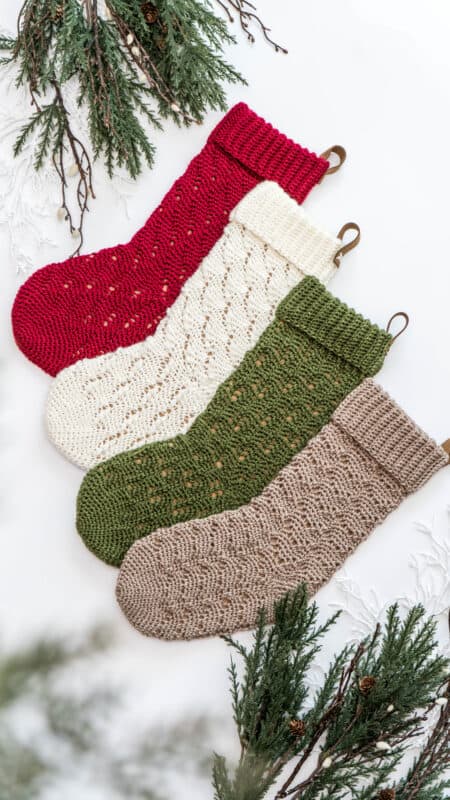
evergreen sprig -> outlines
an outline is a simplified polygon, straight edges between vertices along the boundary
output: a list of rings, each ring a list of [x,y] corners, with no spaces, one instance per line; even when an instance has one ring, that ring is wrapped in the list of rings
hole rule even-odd
[[[11,723],[11,714],[17,706],[36,706],[47,719],[49,733],[53,732],[59,741],[68,743],[77,754],[82,750],[92,730],[91,713],[98,708],[101,699],[97,693],[90,693],[82,703],[57,693],[54,687],[55,677],[70,665],[87,660],[104,649],[111,640],[106,629],[97,628],[80,644],[68,644],[60,639],[47,639],[39,641],[12,653],[0,653],[0,797],[10,800],[29,800],[40,795],[41,789],[54,774],[54,764],[50,762],[40,743],[36,747],[23,742],[17,731],[17,724]]]
[[[99,683],[98,658],[112,658],[106,649],[113,643],[107,630],[99,628],[86,635],[79,645],[60,638],[44,639],[13,652],[0,652],[0,800],[38,800],[49,795],[65,797],[68,780],[77,789],[80,797],[84,796],[84,782],[88,780],[89,785],[111,800],[166,800],[170,796],[169,785],[174,773],[206,778],[210,771],[209,742],[213,726],[211,718],[201,716],[183,719],[168,725],[153,720],[143,732],[121,734],[122,721],[117,715],[126,693],[104,679]],[[27,721],[31,712],[35,727],[34,735],[23,722],[23,711]],[[76,667],[80,678],[73,684],[73,671]]]
[[[423,607],[415,606],[402,621],[396,604],[389,609],[384,627],[377,626],[373,635],[354,647],[346,646],[333,660],[318,691],[312,698],[307,688],[307,673],[320,646],[321,639],[336,619],[336,614],[325,625],[317,626],[318,609],[315,603],[309,605],[304,585],[275,604],[274,624],[267,627],[265,613],[259,615],[252,648],[248,650],[233,638],[224,637],[243,662],[243,673],[240,679],[235,661],[231,662],[230,675],[233,712],[241,747],[240,761],[231,776],[223,757],[215,756],[213,779],[216,800],[260,800],[266,797],[289,762],[291,770],[275,793],[276,800],[288,797],[294,800],[376,800],[444,800],[449,783],[443,776],[445,768],[450,766],[449,739],[448,688],[442,693],[448,679],[449,662],[437,652],[434,620],[426,619]],[[423,730],[423,723],[437,707],[442,709],[430,739],[404,779],[396,782],[395,771],[408,748]]]
[[[438,700],[440,711],[438,719],[421,753],[414,761],[405,778],[398,782],[396,793],[397,800],[448,800],[450,790],[450,681],[444,693]]]
[[[105,0],[107,17],[101,18],[97,0],[25,0],[19,14],[16,38],[0,37],[0,50],[5,53],[0,63],[17,65],[16,85],[28,87],[34,111],[15,142],[14,153],[18,155],[30,139],[36,135],[34,166],[38,170],[50,156],[61,183],[61,217],[67,220],[73,237],[78,240],[75,253],[81,252],[84,217],[94,193],[92,159],[103,159],[110,177],[118,167],[124,167],[133,179],[139,175],[144,165],[153,166],[155,149],[149,138],[149,127],[161,128],[160,117],[173,119],[177,124],[188,125],[201,122],[209,109],[226,110],[225,83],[245,83],[243,77],[223,58],[224,47],[236,41],[227,28],[234,19],[229,9],[234,9],[248,37],[253,41],[249,26],[255,22],[277,50],[285,50],[273,42],[252,5],[245,0],[216,0],[227,13],[225,18],[216,15],[209,0],[157,0],[153,3],[140,0]],[[77,83],[77,103],[87,117],[90,144],[83,142],[75,129],[68,109],[65,94],[68,83]],[[69,196],[70,178],[75,177],[76,218]]]

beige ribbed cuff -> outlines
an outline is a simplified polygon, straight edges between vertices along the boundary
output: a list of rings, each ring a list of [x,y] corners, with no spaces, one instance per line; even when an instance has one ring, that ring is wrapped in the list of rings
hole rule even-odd
[[[448,463],[448,456],[440,446],[415,424],[412,420],[379,385],[368,378],[344,400],[333,415],[333,421],[354,439],[385,469],[394,477],[407,493],[414,492],[421,486],[439,469]]]

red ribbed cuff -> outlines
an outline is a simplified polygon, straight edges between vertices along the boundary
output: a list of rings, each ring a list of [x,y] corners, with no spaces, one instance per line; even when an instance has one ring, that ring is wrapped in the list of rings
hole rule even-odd
[[[328,161],[302,147],[277,130],[254,112],[244,103],[238,103],[225,116],[212,132],[208,140],[213,142],[229,155],[237,160],[249,170],[263,179],[275,181],[292,197],[301,203],[311,190],[323,176],[329,165]]]

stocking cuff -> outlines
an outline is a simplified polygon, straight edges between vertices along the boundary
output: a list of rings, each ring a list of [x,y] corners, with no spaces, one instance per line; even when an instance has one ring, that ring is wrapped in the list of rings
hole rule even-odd
[[[396,479],[406,493],[413,493],[436,472],[448,463],[448,454],[423,431],[412,420],[383,389],[371,380],[366,380],[343,401],[333,415],[333,421],[362,447],[388,472]]]
[[[308,276],[278,305],[277,317],[302,330],[315,340],[337,355],[357,367],[364,376],[370,376],[379,371],[392,341],[391,335],[366,319],[328,292],[316,277]]]
[[[243,103],[238,103],[225,116],[212,132],[209,139],[238,161],[250,171],[261,178],[276,181],[288,194],[299,202],[303,201],[310,191],[323,176],[329,165],[328,161],[302,147],[281,133],[251,110]]]
[[[231,213],[230,219],[241,224],[291,263],[296,265],[305,275],[315,275],[322,283],[327,283],[333,276],[337,269],[333,261],[335,255],[342,246],[342,241],[315,226],[310,220],[302,208],[274,182],[265,181],[258,185],[244,197]]]

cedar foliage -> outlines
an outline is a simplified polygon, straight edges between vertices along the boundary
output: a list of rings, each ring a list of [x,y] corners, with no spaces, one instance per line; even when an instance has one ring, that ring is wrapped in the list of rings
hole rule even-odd
[[[445,769],[450,766],[449,752],[450,738],[448,699],[449,663],[437,650],[434,620],[426,619],[422,606],[413,607],[402,621],[396,604],[389,609],[384,627],[377,626],[372,636],[356,646],[346,646],[332,661],[321,686],[313,698],[307,688],[307,675],[323,637],[336,620],[337,614],[322,626],[317,623],[318,611],[316,603],[308,604],[306,588],[302,585],[275,604],[274,625],[267,627],[265,612],[260,613],[252,647],[248,650],[232,637],[224,637],[243,663],[242,677],[238,677],[237,664],[232,658],[230,672],[233,713],[241,748],[239,763],[231,774],[224,759],[216,754],[213,772],[214,800],[260,800],[267,797],[270,789],[282,783],[274,797],[308,800],[371,800],[386,797],[402,800],[445,800],[450,783],[444,776]],[[394,774],[405,753],[423,729],[423,721],[438,708],[440,712],[429,740],[405,777],[398,781]]]
[[[207,779],[210,770],[209,745],[213,721],[205,717],[197,716],[168,725],[161,724],[161,720],[152,720],[149,708],[149,727],[141,731],[121,733],[122,723],[118,715],[125,694],[118,686],[101,678],[103,661],[115,655],[110,651],[111,639],[106,629],[96,629],[79,644],[58,638],[41,639],[13,652],[0,651],[0,800],[38,800],[50,795],[64,797],[68,785],[77,789],[81,799],[86,785],[100,794],[113,800],[166,800],[170,796],[169,783],[174,774],[190,775]],[[33,733],[29,729],[30,715],[34,722]]]
[[[0,64],[14,64],[17,70],[16,85],[28,88],[34,111],[16,139],[14,154],[18,155],[29,140],[35,143],[34,167],[39,170],[49,157],[61,182],[61,214],[68,222],[72,235],[78,242],[75,253],[81,252],[84,217],[94,193],[92,160],[102,159],[111,178],[118,167],[124,167],[132,178],[137,178],[146,163],[150,167],[154,164],[155,148],[149,137],[149,128],[161,128],[161,118],[169,118],[179,125],[200,124],[208,110],[226,110],[225,84],[245,83],[244,77],[224,58],[224,48],[236,42],[228,27],[234,20],[233,11],[251,42],[250,24],[258,25],[266,39],[278,50],[284,50],[272,41],[252,5],[244,0],[217,0],[225,16],[216,14],[209,0],[157,0],[153,3],[136,0],[105,0],[106,16],[100,16],[97,0],[25,0],[20,11],[16,38],[0,37],[0,49],[5,53]],[[77,104],[88,122],[90,142],[82,141],[67,107],[66,90],[69,84],[77,85]],[[70,177],[78,177],[74,185]]]

